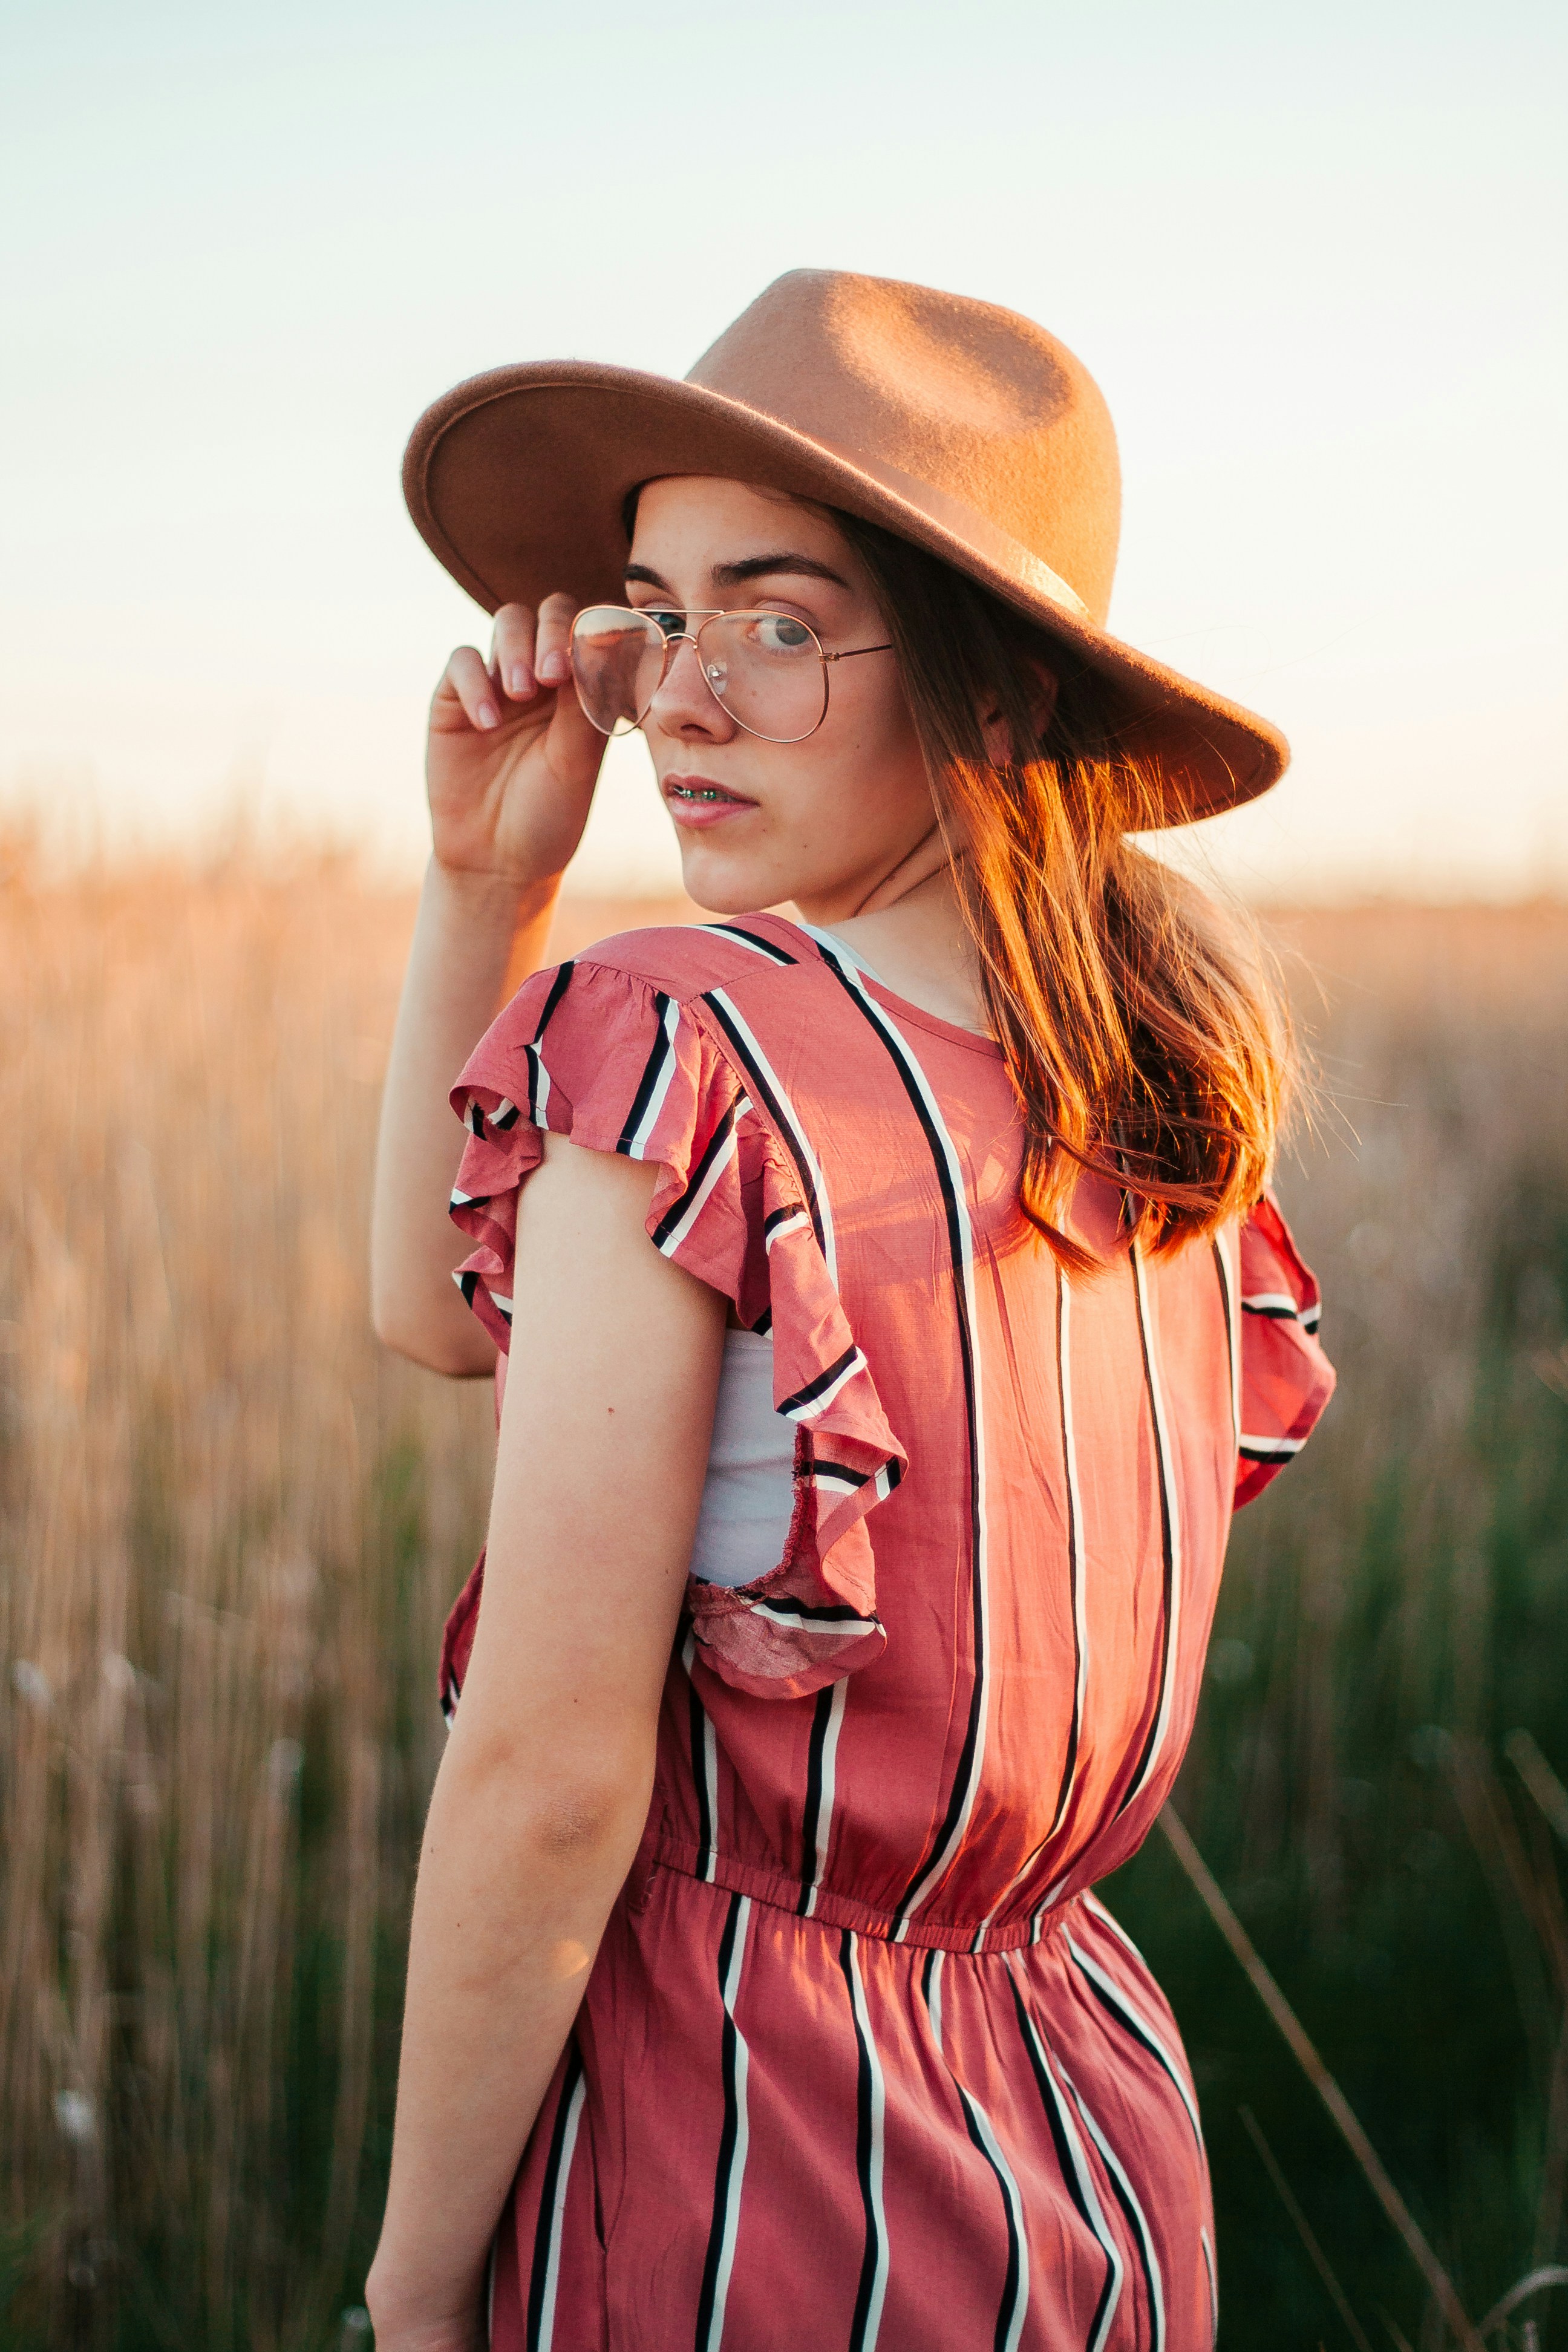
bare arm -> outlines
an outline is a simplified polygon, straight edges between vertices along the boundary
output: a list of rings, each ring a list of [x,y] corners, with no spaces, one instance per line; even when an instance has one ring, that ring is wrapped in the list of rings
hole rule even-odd
[[[464,1139],[447,1094],[500,1006],[506,975],[542,964],[561,875],[582,837],[605,744],[588,723],[565,677],[572,600],[552,595],[535,615],[521,605],[501,608],[489,665],[471,646],[454,652],[432,702],[426,765],[434,844],[403,990],[383,1099],[372,1217],[372,1295],[374,1328],[384,1343],[432,1369],[462,1378],[492,1369],[495,1349],[465,1307],[449,1277],[468,1247],[446,1213]]]
[[[431,1803],[415,1904],[396,2123],[385,2223],[367,2290],[379,2352],[477,2352],[487,2250],[529,2131],[570,2031],[606,1917],[636,1852],[649,1805],[658,1710],[679,1616],[710,1437],[722,1344],[724,1301],[650,1247],[643,1224],[657,1170],[547,1137],[544,1163],[525,1187],[520,1208],[515,1293],[520,1328],[553,1334],[549,1349],[520,1350],[509,1369],[483,1599],[468,1679]]]

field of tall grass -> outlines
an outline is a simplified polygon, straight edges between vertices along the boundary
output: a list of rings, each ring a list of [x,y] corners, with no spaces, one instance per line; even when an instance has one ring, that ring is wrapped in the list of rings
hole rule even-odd
[[[378,1354],[366,1328],[363,1228],[378,1085],[411,908],[321,860],[44,881],[17,850],[0,882],[0,2341],[16,2352],[317,2352],[368,2341],[359,2301],[386,2157],[403,1945],[418,1825],[442,1736],[431,1685],[437,1627],[481,1528],[490,1447],[488,1393],[428,1379]],[[1202,1720],[1176,1807],[1489,2344],[1568,2344],[1568,2294],[1547,2284],[1496,2316],[1515,2282],[1568,2255],[1568,1919],[1563,1901],[1568,1751],[1568,908],[1374,910],[1284,920],[1327,1097],[1281,1189],[1324,1285],[1341,1395],[1310,1451],[1237,1525]],[[1226,2347],[1441,2346],[1452,2340],[1426,2284],[1164,1839],[1106,1890],[1173,1992],[1204,2090],[1219,2210]],[[565,948],[647,913],[575,906]]]

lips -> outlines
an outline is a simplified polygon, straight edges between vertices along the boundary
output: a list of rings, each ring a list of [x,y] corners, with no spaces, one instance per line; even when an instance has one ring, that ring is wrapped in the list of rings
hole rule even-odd
[[[675,821],[682,826],[702,828],[742,814],[756,806],[756,803],[715,783],[710,778],[691,774],[670,774],[664,779],[661,788]]]

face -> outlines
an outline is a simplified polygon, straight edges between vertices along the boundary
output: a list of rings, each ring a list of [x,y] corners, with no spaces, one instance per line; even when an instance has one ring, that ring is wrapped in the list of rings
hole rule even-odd
[[[708,690],[692,645],[680,643],[643,725],[660,788],[678,831],[687,891],[705,909],[734,914],[793,899],[808,920],[828,923],[848,918],[930,833],[935,819],[931,790],[892,652],[875,652],[829,666],[829,707],[819,729],[801,741],[779,745],[745,731]],[[790,499],[725,479],[678,476],[653,481],[641,493],[626,574],[627,602],[643,609],[690,611],[767,609],[806,621],[827,653],[886,645],[887,632],[866,576],[839,531],[826,517]]]

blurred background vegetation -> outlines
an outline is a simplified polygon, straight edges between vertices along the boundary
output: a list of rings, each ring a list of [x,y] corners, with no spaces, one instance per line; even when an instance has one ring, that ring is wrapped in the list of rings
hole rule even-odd
[[[432,1671],[440,1621],[479,1538],[489,1475],[489,1399],[391,1363],[369,1339],[363,1233],[378,1086],[411,908],[321,859],[45,880],[17,843],[0,878],[0,2342],[106,2352],[314,2352],[369,2341],[358,2306],[387,2153],[403,1944],[418,1828],[441,1738]],[[1237,1524],[1180,1812],[1479,2321],[1531,2269],[1563,2259],[1568,2129],[1568,1935],[1563,1895],[1568,1692],[1561,1618],[1568,1575],[1568,908],[1381,908],[1279,919],[1324,1096],[1280,1190],[1325,1291],[1341,1393],[1310,1450]],[[1218,2210],[1226,2347],[1447,2343],[1408,2255],[1163,1839],[1103,1889],[1172,1993],[1204,2094]],[[1568,2294],[1542,2289],[1495,2325],[1492,2345],[1568,2344]],[[659,909],[575,904],[561,950]]]

